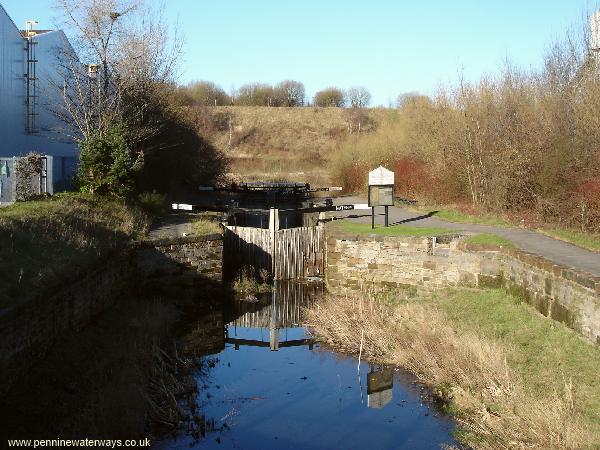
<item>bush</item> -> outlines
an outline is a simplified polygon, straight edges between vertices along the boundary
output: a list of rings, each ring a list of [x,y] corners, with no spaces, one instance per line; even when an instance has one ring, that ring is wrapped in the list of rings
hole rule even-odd
[[[345,96],[344,92],[340,89],[333,87],[319,91],[315,94],[313,102],[315,106],[322,107],[343,107],[345,104]]]
[[[158,217],[162,215],[166,212],[166,198],[164,195],[156,193],[143,193],[138,196],[138,202],[141,209],[146,213],[152,217]]]
[[[79,144],[80,154],[80,162],[78,170],[78,176],[82,191],[94,194],[109,194],[124,195],[130,191],[132,186],[132,176],[134,169],[134,161],[127,140],[127,128],[123,125],[115,125],[103,133],[99,133],[90,137]]]

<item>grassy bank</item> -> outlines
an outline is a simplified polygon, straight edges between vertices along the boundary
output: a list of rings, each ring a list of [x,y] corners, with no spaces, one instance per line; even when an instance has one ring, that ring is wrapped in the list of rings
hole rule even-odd
[[[501,216],[497,215],[483,213],[479,214],[468,214],[461,211],[457,208],[451,207],[422,207],[412,208],[420,212],[427,213],[435,211],[434,217],[456,223],[465,223],[509,227],[514,226],[509,220]]]
[[[231,159],[231,177],[237,180],[279,181],[283,180],[307,182],[317,185],[330,183],[330,178],[327,166],[331,154],[339,143],[355,135],[349,132],[349,111],[343,108],[287,108],[247,106],[211,107],[199,112],[202,119],[198,121],[203,135],[208,137],[214,145]],[[375,127],[395,116],[395,111],[382,109],[367,109],[367,114],[373,122]],[[232,130],[231,137],[228,124],[228,117],[232,118]]]
[[[0,257],[0,270],[3,274],[3,282],[0,286],[0,307],[7,307],[24,300],[39,292],[74,276],[84,267],[94,263],[98,258],[114,249],[120,248],[127,242],[144,233],[148,225],[148,216],[135,206],[129,206],[121,201],[71,194],[63,194],[47,200],[20,203],[0,209],[0,233],[4,240]]]
[[[600,348],[585,342],[572,331],[535,313],[523,303],[499,290],[454,290],[433,297],[408,299],[399,292],[379,296],[331,297],[309,313],[309,322],[316,334],[329,344],[351,353],[358,353],[363,330],[364,334],[363,353],[369,358],[409,369],[435,392],[459,421],[460,428],[456,436],[474,448],[538,448],[542,449],[593,448],[600,440],[600,382],[597,375],[600,371]]]
[[[504,227],[514,227],[517,225],[504,217],[497,215],[481,213],[482,214],[467,214],[454,207],[413,207],[410,208],[422,213],[436,211],[434,217],[456,223],[462,223],[477,224]],[[578,246],[593,251],[600,252],[600,235],[596,234],[545,225],[536,230],[549,236]],[[524,226],[530,227],[531,223]],[[537,227],[534,223],[533,228]]]

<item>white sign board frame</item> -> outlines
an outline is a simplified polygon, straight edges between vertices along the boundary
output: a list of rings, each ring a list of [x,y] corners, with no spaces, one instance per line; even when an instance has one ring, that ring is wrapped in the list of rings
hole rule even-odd
[[[369,172],[368,179],[368,186],[385,186],[394,185],[394,172],[387,169],[380,165],[379,167]]]

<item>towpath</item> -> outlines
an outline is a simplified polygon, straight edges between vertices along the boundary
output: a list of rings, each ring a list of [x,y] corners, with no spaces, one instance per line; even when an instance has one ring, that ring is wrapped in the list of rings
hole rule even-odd
[[[148,234],[148,239],[159,239],[179,237],[191,234],[193,232],[191,224],[193,220],[200,216],[196,213],[188,212],[180,212],[167,214],[167,215],[156,222],[150,227]]]
[[[514,228],[473,224],[455,223],[436,218],[434,209],[429,213],[420,213],[401,207],[389,207],[389,226],[441,227],[463,231],[469,233],[491,233],[512,241],[518,248],[541,256],[557,264],[574,268],[578,270],[587,272],[596,276],[600,276],[600,253],[586,250],[572,244],[549,237],[537,232],[520,228]],[[371,212],[366,210],[329,213],[338,217],[345,217],[349,220],[364,223],[371,223]],[[340,197],[334,200],[334,204],[343,204],[366,203],[366,199],[358,197]],[[383,207],[376,209],[376,223],[380,224],[384,222]]]

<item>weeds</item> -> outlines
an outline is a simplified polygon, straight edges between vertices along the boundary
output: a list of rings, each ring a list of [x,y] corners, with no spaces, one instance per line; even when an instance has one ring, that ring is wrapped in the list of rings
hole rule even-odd
[[[140,208],[150,216],[153,217],[159,217],[163,215],[167,210],[166,205],[166,198],[164,195],[156,193],[143,193],[138,195],[138,201]]]
[[[234,281],[233,288],[236,293],[243,297],[249,298],[256,295],[269,293],[273,290],[270,281],[271,276],[266,270],[262,269],[260,272],[258,279],[250,274],[246,273],[247,272],[242,273],[238,279]]]
[[[448,313],[433,299],[398,300],[392,305],[379,302],[370,294],[345,297],[331,296],[307,312],[307,322],[313,331],[327,343],[346,352],[356,354],[363,334],[362,352],[367,358],[407,368],[431,388],[456,416],[460,426],[458,436],[473,448],[491,449],[504,448],[534,448],[545,449],[588,448],[598,441],[600,427],[585,414],[586,402],[578,402],[577,387],[569,381],[550,389],[532,390],[528,371],[539,373],[556,370],[554,365],[530,366],[525,370],[518,356],[526,348],[508,338],[500,339],[480,330],[476,321],[460,322]],[[445,306],[460,315],[460,311],[449,302],[444,302]],[[510,309],[513,302],[505,299],[501,307]],[[533,320],[546,321],[530,314]],[[600,354],[596,354],[596,363],[600,363]],[[593,378],[587,378],[588,383],[596,383]],[[545,339],[541,334],[537,339]]]
[[[219,218],[217,216],[206,213],[200,215],[191,222],[191,229],[194,234],[201,235],[218,234],[222,234],[222,231]]]

